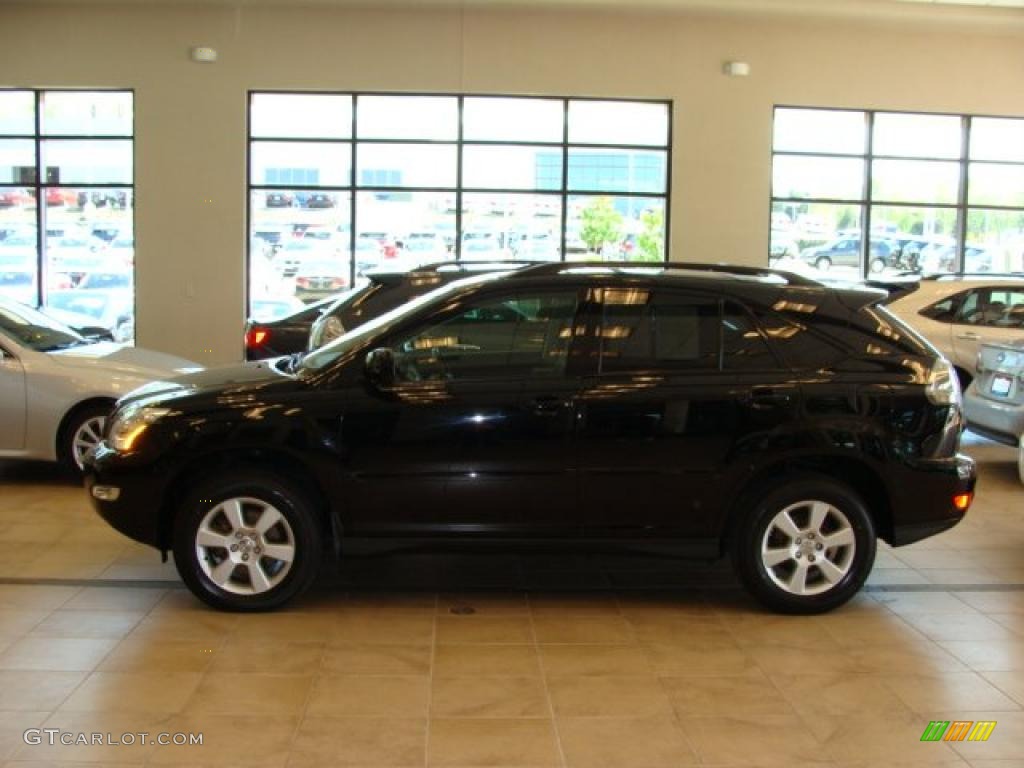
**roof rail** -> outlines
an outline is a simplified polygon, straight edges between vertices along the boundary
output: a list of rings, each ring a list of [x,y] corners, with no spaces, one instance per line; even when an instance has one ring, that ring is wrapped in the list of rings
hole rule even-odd
[[[966,272],[930,273],[922,276],[921,280],[938,280],[946,278],[966,277],[971,278],[1017,278],[1024,279],[1024,272],[1019,271],[1015,272]]]
[[[781,277],[790,285],[811,286],[820,287],[821,283],[808,277],[787,271],[767,268],[719,263],[669,262],[626,262],[604,261],[573,261],[571,262],[546,262],[532,266],[523,267],[514,273],[515,277],[528,277],[555,274],[572,269],[659,269],[683,272],[707,272],[758,277]]]
[[[492,266],[497,269],[507,266],[511,268],[535,266],[548,263],[536,260],[520,260],[510,259],[488,260],[453,260],[455,259],[421,265],[409,270],[409,272],[421,273],[432,272],[443,267]]]

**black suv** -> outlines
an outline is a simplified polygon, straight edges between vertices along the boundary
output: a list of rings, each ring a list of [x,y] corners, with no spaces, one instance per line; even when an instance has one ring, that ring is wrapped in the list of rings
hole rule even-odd
[[[473,274],[491,271],[506,271],[526,265],[531,262],[491,262],[454,261],[431,264],[406,271],[375,270],[365,273],[363,280],[350,290],[317,302],[277,320],[262,322],[250,318],[245,327],[245,354],[247,360],[267,359],[318,348],[358,326],[414,298],[438,287]]]
[[[839,606],[857,591],[871,570],[878,536],[897,546],[940,532],[960,522],[974,494],[975,464],[957,453],[962,423],[959,391],[949,363],[925,341],[878,305],[884,294],[871,289],[835,288],[787,273],[721,265],[549,264],[465,278],[419,297],[306,356],[204,372],[144,387],[120,400],[102,442],[87,461],[86,489],[100,515],[124,534],[174,555],[181,576],[195,594],[213,606],[237,611],[278,608],[311,585],[324,556],[414,546],[524,547],[565,543],[632,548],[709,559],[729,553],[744,584],[761,601],[780,612],[815,613]]]

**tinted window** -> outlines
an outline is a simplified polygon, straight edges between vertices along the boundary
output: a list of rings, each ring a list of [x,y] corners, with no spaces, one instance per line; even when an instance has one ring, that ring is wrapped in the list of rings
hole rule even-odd
[[[963,292],[946,298],[920,310],[919,314],[930,319],[940,322],[952,322],[957,312],[959,306],[964,297]]]
[[[601,346],[601,372],[608,372],[657,368],[680,369],[715,369],[718,365],[719,335],[719,302],[671,293],[653,293],[647,289],[625,288],[605,288],[594,291],[594,297],[602,306],[602,322],[599,331]]]
[[[964,302],[957,319],[959,323],[992,327],[1007,327],[1020,328],[1024,319],[1024,290],[1009,288],[992,288],[973,291]]]
[[[761,333],[750,314],[740,306],[730,302],[725,305],[722,318],[723,365],[726,370],[747,370],[756,369],[760,370],[776,368],[777,365]]]
[[[761,329],[770,342],[775,352],[779,354],[784,365],[795,370],[820,370],[829,368],[847,355],[838,344],[831,341],[823,335],[813,330],[803,323],[772,312],[765,312],[757,315]]]
[[[524,295],[486,301],[454,317],[421,330],[394,346],[399,379],[406,381],[430,381],[487,378],[511,379],[540,374],[557,374],[564,370],[571,337],[571,327],[576,307],[576,292]]]

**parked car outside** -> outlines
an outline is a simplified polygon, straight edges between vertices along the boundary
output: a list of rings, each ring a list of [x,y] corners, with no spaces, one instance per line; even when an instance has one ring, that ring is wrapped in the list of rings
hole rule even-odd
[[[523,261],[483,262],[461,261],[448,261],[409,270],[393,270],[382,268],[366,274],[364,283],[352,291],[340,295],[317,316],[310,329],[306,345],[292,350],[296,352],[316,349],[405,303],[438,287],[475,274],[513,270],[532,263]]]
[[[124,343],[132,342],[134,335],[134,292],[130,289],[92,289],[76,288],[68,290],[56,290],[48,292],[46,299],[46,313],[71,326],[93,325],[108,329],[116,341]]]
[[[85,454],[99,441],[108,414],[117,398],[151,380],[164,379],[201,368],[190,361],[156,352],[108,342],[97,342],[87,339],[56,319],[24,305],[0,297],[0,457],[61,461],[71,468],[80,468]]]
[[[777,612],[819,614],[854,597],[872,569],[878,537],[900,547],[960,523],[972,499],[976,473],[973,460],[958,454],[962,422],[960,394],[951,366],[932,346],[877,304],[885,294],[868,289],[835,289],[793,275],[750,269],[693,265],[666,267],[554,263],[466,278],[420,296],[307,355],[195,374],[144,388],[120,400],[103,442],[87,457],[86,491],[98,513],[121,533],[173,555],[180,575],[196,596],[219,609],[265,611],[288,603],[312,584],[324,557],[410,547],[487,549],[563,545],[652,549],[682,557],[716,558],[727,552],[749,593]]]
[[[800,255],[803,260],[820,271],[824,272],[836,267],[860,269],[861,257],[861,242],[859,237],[839,237],[824,244],[803,250]],[[892,249],[888,242],[883,240],[873,240],[870,245],[871,249],[869,267],[871,273],[881,272],[886,266]]]
[[[337,293],[345,288],[349,283],[349,266],[346,258],[344,262],[337,258],[321,258],[300,263],[295,276],[295,297],[303,301],[314,301]]]
[[[965,416],[970,430],[985,437],[1018,449],[1018,468],[1020,480],[1024,484],[1024,335],[1020,340],[1007,344],[983,344],[979,353],[978,374],[966,391],[964,399]],[[1024,306],[1017,314],[1020,326],[1024,331]]]
[[[1024,336],[1024,330],[1017,323],[1019,308],[1024,302],[1024,276],[994,275],[989,277],[950,275],[922,279],[917,290],[901,296],[887,306],[892,312],[927,338],[954,364],[962,387],[966,389],[974,376],[981,343],[1009,343]]]
[[[263,319],[256,314],[259,299],[254,298],[252,304],[253,313],[247,321],[244,330],[244,351],[246,360],[259,360],[297,353],[305,349],[308,341],[311,326],[324,310],[336,300],[336,295],[312,303],[276,319]]]

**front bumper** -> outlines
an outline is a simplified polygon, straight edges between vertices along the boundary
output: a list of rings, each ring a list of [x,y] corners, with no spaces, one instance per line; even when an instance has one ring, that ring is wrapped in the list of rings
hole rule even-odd
[[[968,509],[956,508],[953,499],[961,494],[974,494],[977,477],[976,464],[972,458],[959,454],[947,459],[919,459],[909,463],[892,491],[894,524],[890,543],[894,546],[903,546],[931,536],[951,528],[962,521]]]
[[[84,485],[93,509],[115,530],[136,541],[164,550],[168,544],[162,541],[161,530],[162,509],[166,498],[166,473],[156,471],[151,467],[135,465],[131,457],[125,457],[112,450],[103,442],[86,458],[84,472]],[[97,498],[100,494],[107,498]]]

